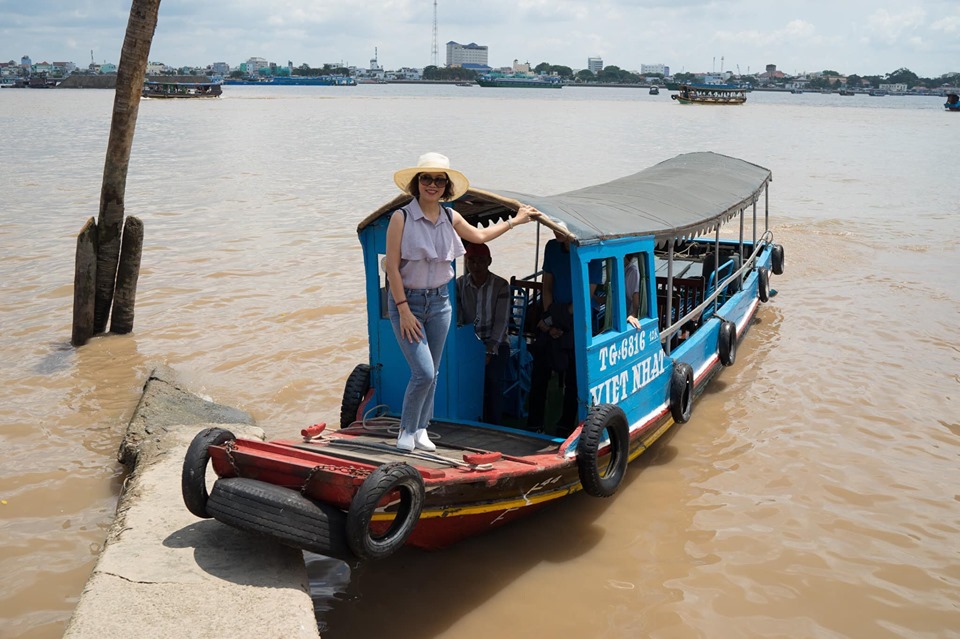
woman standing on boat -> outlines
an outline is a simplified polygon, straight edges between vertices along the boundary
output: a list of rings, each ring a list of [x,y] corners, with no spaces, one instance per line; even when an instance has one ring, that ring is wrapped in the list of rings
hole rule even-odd
[[[460,214],[451,208],[441,206],[441,202],[456,200],[468,190],[469,182],[461,172],[451,169],[448,158],[438,153],[426,153],[420,157],[417,166],[395,172],[394,181],[402,191],[413,196],[413,200],[392,215],[387,232],[385,269],[388,280],[388,310],[395,335],[411,371],[411,377],[404,395],[397,445],[398,450],[410,452],[416,448],[430,452],[436,450],[426,431],[433,414],[434,398],[442,352],[451,321],[451,307],[448,290],[454,274],[452,262],[466,252],[460,238],[479,245],[493,240],[514,227],[541,215],[534,207],[522,205],[514,217],[481,229],[468,224]]]

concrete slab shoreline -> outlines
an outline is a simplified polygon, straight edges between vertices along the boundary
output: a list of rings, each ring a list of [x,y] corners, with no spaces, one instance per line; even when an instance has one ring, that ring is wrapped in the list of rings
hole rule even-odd
[[[184,453],[195,434],[209,425],[220,425],[243,437],[263,439],[263,434],[247,413],[202,399],[181,386],[172,370],[165,367],[155,370],[145,384],[144,393],[122,443],[119,457],[132,471],[124,487],[107,541],[64,634],[67,639],[164,638],[187,636],[200,638],[239,637],[315,639],[319,637],[302,553],[237,531],[214,520],[200,520],[186,510],[180,492],[180,476]]]

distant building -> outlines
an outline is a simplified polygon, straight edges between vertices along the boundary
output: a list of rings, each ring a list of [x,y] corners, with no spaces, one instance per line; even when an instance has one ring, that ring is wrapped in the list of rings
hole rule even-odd
[[[530,73],[530,62],[519,63],[517,59],[514,59],[512,68],[514,73]]]
[[[665,77],[670,76],[670,71],[669,67],[663,64],[641,64],[640,71],[640,75],[648,75],[659,74]]]
[[[75,64],[71,62],[59,62],[55,61],[55,62],[50,63],[50,74],[54,77],[66,77],[76,70]]]
[[[488,65],[488,47],[484,45],[478,45],[474,43],[463,45],[453,41],[446,43],[446,66],[451,67],[461,66],[468,64]]]
[[[241,63],[241,69],[245,74],[252,75],[259,73],[261,69],[269,69],[270,64],[266,59],[258,57],[252,57],[244,63]]]
[[[222,62],[216,62],[210,65],[210,70],[213,75],[223,76],[227,76],[230,72],[230,67],[228,63]]]
[[[587,62],[587,66],[588,70],[597,75],[603,68],[603,62],[602,58],[598,57],[590,57]]]

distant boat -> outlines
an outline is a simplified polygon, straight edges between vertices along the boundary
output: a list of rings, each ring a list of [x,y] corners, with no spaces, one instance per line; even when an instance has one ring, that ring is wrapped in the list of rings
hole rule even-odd
[[[184,98],[213,98],[220,97],[222,90],[220,82],[184,82],[146,81],[141,94],[143,98],[159,98],[163,99]]]
[[[477,86],[476,85],[476,84],[472,82],[458,82],[457,81],[456,86],[467,87]]]
[[[649,94],[652,95],[659,95],[659,88],[655,86],[651,86],[649,90]]]
[[[798,88],[793,88],[795,89],[791,89],[791,93],[794,94],[802,94],[803,92],[803,90]]]
[[[951,93],[947,95],[947,100],[944,104],[944,108],[948,111],[960,112],[960,96],[955,93]]]
[[[855,95],[855,91],[848,89],[840,89],[838,92],[839,95],[844,96],[851,96]]]
[[[872,89],[869,91],[869,95],[874,96],[885,96],[889,93],[885,90],[877,89]]]
[[[746,90],[742,88],[728,85],[685,85],[680,85],[679,93],[671,95],[671,99],[676,100],[682,104],[705,104],[728,105],[738,105],[746,102]]]
[[[557,89],[562,88],[563,84],[559,77],[547,76],[529,76],[521,74],[517,74],[512,76],[490,75],[479,76],[476,83],[483,87],[512,88],[548,88]]]
[[[229,79],[224,81],[224,84],[235,85],[278,86],[355,86],[358,82],[350,76],[328,75],[326,76],[277,76],[264,79]]]

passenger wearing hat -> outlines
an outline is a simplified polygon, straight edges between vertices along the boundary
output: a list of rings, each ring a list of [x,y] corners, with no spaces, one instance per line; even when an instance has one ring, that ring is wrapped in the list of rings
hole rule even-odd
[[[484,244],[467,244],[465,258],[466,273],[457,279],[458,311],[458,323],[462,325],[473,324],[477,336],[484,344],[486,351],[483,402],[483,422],[500,425],[502,419],[504,378],[510,355],[507,330],[511,309],[509,282],[488,270],[492,260],[489,248]]]
[[[401,350],[411,370],[411,376],[403,400],[397,448],[410,453],[414,448],[433,452],[437,447],[430,440],[426,429],[433,415],[435,393],[440,362],[451,319],[451,306],[448,293],[450,281],[454,274],[452,262],[465,252],[461,239],[480,244],[491,241],[519,224],[524,224],[541,214],[534,208],[522,204],[514,217],[484,228],[472,227],[457,211],[442,206],[440,202],[456,200],[468,190],[469,182],[462,172],[450,168],[449,158],[438,153],[427,153],[419,157],[418,165],[395,172],[394,181],[402,191],[413,196],[413,200],[392,215],[387,232],[385,269],[388,280],[388,313]]]

